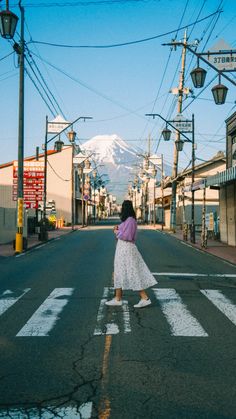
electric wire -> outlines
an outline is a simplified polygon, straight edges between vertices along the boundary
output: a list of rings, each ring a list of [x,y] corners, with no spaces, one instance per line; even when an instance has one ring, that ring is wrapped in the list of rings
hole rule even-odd
[[[167,32],[150,37],[145,38],[138,40],[133,41],[114,44],[104,45],[73,45],[59,44],[42,41],[33,40],[33,39],[28,42],[28,44],[34,43],[35,44],[45,45],[54,47],[65,48],[76,48],[97,49],[102,49],[119,47],[132,45],[150,41],[169,35],[176,32],[176,30],[181,30],[186,29],[195,25],[210,18],[218,13],[218,14],[222,12],[223,11],[218,11],[187,25],[185,25],[177,29],[172,30]]]
[[[42,8],[69,7],[73,7],[87,6],[85,7],[92,6],[96,6],[105,5],[109,6],[115,4],[138,3],[157,2],[161,1],[159,0],[100,0],[96,1],[81,1],[69,2],[57,3],[59,2],[49,3],[43,2],[35,4],[36,3],[25,3],[25,7],[38,8]],[[18,5],[13,3],[12,7],[16,7]]]
[[[27,57],[26,59],[31,69],[39,83],[45,93],[47,97],[54,109],[56,113],[56,114],[61,113],[64,118],[65,118],[63,111],[57,101],[55,97],[49,88],[45,80],[31,53],[27,47],[28,54],[30,57],[34,66],[38,72],[39,76],[38,78],[38,76],[35,71],[28,59]],[[49,95],[50,93],[50,97]],[[54,100],[54,104],[53,102]]]
[[[53,114],[54,118],[57,115],[58,111],[49,95],[42,83],[35,71],[27,56],[25,58],[31,70],[40,86],[45,94],[53,109],[54,110],[52,114]],[[36,89],[39,91],[39,88]]]
[[[36,56],[40,59],[41,59],[48,65],[72,80],[73,81],[77,83],[83,87],[91,91],[95,94],[110,102],[119,107],[140,118],[145,119],[145,117],[136,113],[136,112],[130,109],[124,105],[119,102],[100,92],[96,89],[90,86],[86,83],[70,75],[70,74],[63,70],[46,60],[41,58],[36,54],[32,52],[32,54]]]
[[[0,58],[0,61],[2,61],[9,57],[10,56],[14,54],[14,51],[12,51],[12,52],[8,54],[3,57]]]
[[[25,71],[28,76],[38,92],[42,99],[45,104],[50,111],[52,115],[56,115],[54,113],[54,111],[47,102],[46,100],[39,89],[38,88],[38,87],[35,81],[31,75],[26,67],[25,66]]]
[[[47,159],[47,162],[50,167],[56,176],[60,179],[65,182],[67,182],[71,181],[71,177],[70,179],[65,179],[60,176],[55,170],[49,161]]]
[[[65,115],[61,109],[59,105],[57,100],[56,100],[54,95],[53,95],[39,69],[32,56],[31,52],[27,46],[28,53],[29,53],[31,58],[34,62],[35,66],[38,68],[38,72],[40,73],[45,85],[49,91],[52,95],[54,99],[55,103],[57,103],[58,109],[60,109],[62,116],[66,119]],[[46,66],[42,61],[42,64],[57,94],[60,100],[64,107],[65,107],[65,105],[62,99],[54,82],[50,75]],[[31,39],[32,37],[30,30],[26,18],[25,20],[25,26],[27,30],[30,37]],[[39,56],[40,54],[40,53],[36,45],[34,45],[34,47]]]

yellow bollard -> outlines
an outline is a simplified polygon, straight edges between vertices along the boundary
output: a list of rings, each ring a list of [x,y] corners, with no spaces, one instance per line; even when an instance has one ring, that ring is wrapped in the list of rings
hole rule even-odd
[[[18,253],[22,253],[23,251],[23,234],[19,233],[16,233],[15,246],[15,252]]]

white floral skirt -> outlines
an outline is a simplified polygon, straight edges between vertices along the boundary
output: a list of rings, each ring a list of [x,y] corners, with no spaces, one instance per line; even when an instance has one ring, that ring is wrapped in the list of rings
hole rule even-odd
[[[157,282],[154,277],[151,273],[143,259],[135,244],[133,243],[121,240],[118,240],[117,243],[114,262],[114,288],[121,288],[124,290],[133,290],[137,291],[145,289],[157,284]]]

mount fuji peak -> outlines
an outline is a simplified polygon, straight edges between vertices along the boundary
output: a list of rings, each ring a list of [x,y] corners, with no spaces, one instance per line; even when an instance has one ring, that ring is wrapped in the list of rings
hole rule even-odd
[[[110,181],[107,186],[109,191],[116,196],[119,201],[122,200],[127,192],[128,184],[128,180],[133,178],[133,174],[132,173],[135,165],[141,160],[137,155],[136,151],[132,148],[123,140],[115,134],[111,135],[98,135],[85,142],[81,147],[81,149],[93,153],[93,158],[96,162],[96,164],[101,164],[105,166],[99,170],[109,176]]]
[[[131,148],[118,136],[114,134],[112,135],[98,135],[89,140],[83,144],[82,149],[90,151],[94,153],[94,159],[99,163],[109,163],[115,165],[115,166],[124,165],[128,167],[131,167],[133,163],[137,159],[137,155],[134,149]]]

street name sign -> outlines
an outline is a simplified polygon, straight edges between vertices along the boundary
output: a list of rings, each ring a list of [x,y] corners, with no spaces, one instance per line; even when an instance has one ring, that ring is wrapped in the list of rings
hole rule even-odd
[[[220,71],[236,71],[236,50],[233,50],[230,45],[226,44],[224,40],[220,40],[213,46],[209,52],[209,55],[207,52],[203,54],[207,60],[211,64]]]
[[[47,124],[47,133],[53,134],[55,133],[59,133],[70,125],[70,122],[66,121],[62,116],[58,115],[53,121],[49,121]]]
[[[149,161],[156,166],[157,166],[161,167],[162,165],[162,158],[155,154],[154,154],[149,157]]]
[[[180,131],[184,133],[188,132],[192,132],[192,122],[191,120],[187,120],[182,114],[177,114],[175,118],[172,122],[173,126]]]

